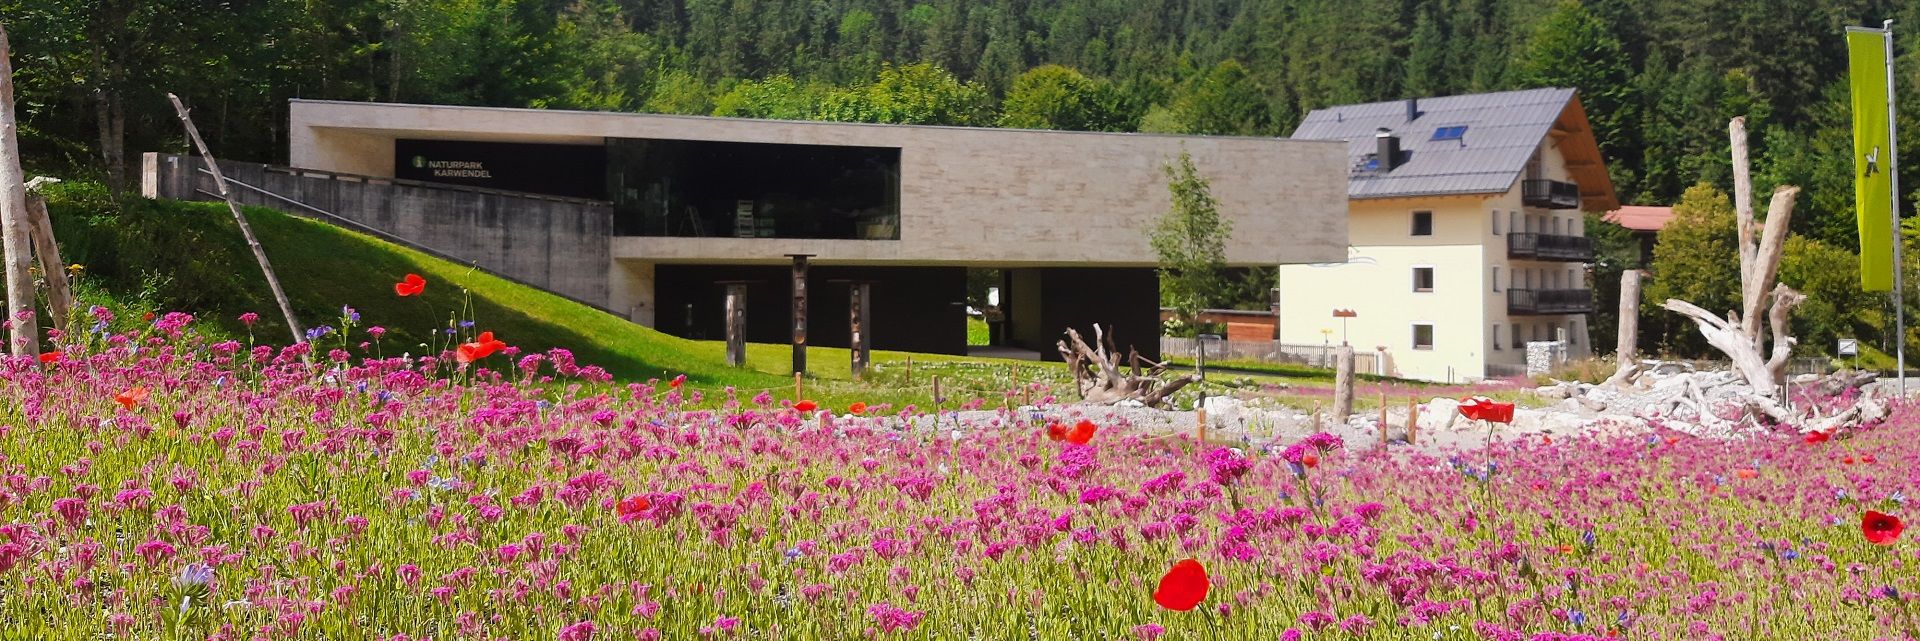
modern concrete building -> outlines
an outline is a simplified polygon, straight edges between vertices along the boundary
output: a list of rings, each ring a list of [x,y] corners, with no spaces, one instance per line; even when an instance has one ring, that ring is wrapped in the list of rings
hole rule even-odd
[[[1594,309],[1584,263],[1594,256],[1581,211],[1605,212],[1619,207],[1590,125],[1574,89],[1538,89],[1485,94],[1338,106],[1312,111],[1293,134],[1295,140],[1343,140],[1347,151],[1351,245],[1348,256],[1325,264],[1282,266],[1279,281],[1281,343],[1316,346],[1347,340],[1362,352],[1378,352],[1388,374],[1430,380],[1464,380],[1525,373],[1530,344],[1565,340],[1553,348],[1575,357],[1589,353],[1585,316]],[[1353,311],[1351,318],[1333,318],[1336,309]]]
[[[1117,329],[1119,345],[1157,354],[1159,300],[1147,230],[1170,206],[1163,166],[1183,150],[1191,153],[1234,229],[1226,257],[1235,266],[1330,262],[1344,259],[1348,238],[1346,146],[1337,142],[1257,138],[1144,135],[756,120],[615,113],[293,100],[289,170],[420,188],[441,184],[478,192],[527,192],[590,203],[611,211],[605,226],[569,211],[533,242],[512,245],[515,212],[507,208],[479,217],[459,211],[459,198],[360,220],[403,236],[424,235],[426,244],[481,247],[513,270],[542,270],[539,278],[566,280],[579,297],[671,334],[716,340],[722,333],[724,282],[749,282],[747,336],[754,342],[785,342],[791,323],[790,255],[811,255],[809,321],[813,344],[846,345],[848,283],[870,282],[873,347],[947,353],[966,352],[965,285],[969,268],[1000,269],[1007,344],[1048,355],[1063,329],[1100,323]],[[355,208],[350,199],[333,198],[339,208]]]

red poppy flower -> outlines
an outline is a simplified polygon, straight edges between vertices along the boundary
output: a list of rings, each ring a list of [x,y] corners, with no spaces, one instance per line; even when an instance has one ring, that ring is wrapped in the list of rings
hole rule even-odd
[[[1092,421],[1083,419],[1075,424],[1071,431],[1066,436],[1066,441],[1079,445],[1085,445],[1091,441],[1095,434],[1097,428]]]
[[[1904,527],[1899,517],[1870,510],[1863,515],[1861,528],[1864,536],[1870,542],[1877,545],[1891,545],[1898,539]]]
[[[403,297],[418,295],[422,293],[426,284],[426,280],[417,274],[408,273],[402,281],[395,283],[394,290],[397,295]]]
[[[1870,454],[1864,454],[1859,457],[1859,461],[1862,463],[1875,463],[1876,459],[1874,455]]]
[[[810,400],[801,400],[793,405],[794,409],[801,412],[814,412],[817,408],[817,404]]]
[[[143,387],[137,386],[115,395],[114,400],[128,410],[133,410],[138,404],[147,400],[149,396],[148,390]]]
[[[624,498],[618,502],[616,508],[622,522],[627,522],[640,518],[641,514],[650,507],[650,500],[643,496],[635,495]]]
[[[1319,459],[1315,454],[1304,454],[1301,459],[1301,463],[1304,467],[1311,468],[1317,467]]]
[[[61,352],[56,350],[43,353],[38,356],[39,363],[48,364],[55,363],[61,360],[62,356],[63,356]]]
[[[1736,477],[1743,479],[1752,479],[1757,477],[1757,470],[1745,468],[1736,470]]]
[[[676,389],[681,387],[685,383],[686,377],[685,375],[679,375],[669,381],[669,387]]]
[[[1668,445],[1674,445],[1679,441],[1678,437],[1667,437],[1664,442]]]
[[[852,415],[861,415],[868,409],[866,404],[863,402],[854,402],[848,406],[848,413]]]
[[[506,347],[505,343],[495,339],[491,331],[479,333],[474,342],[461,344],[456,351],[456,360],[464,364],[483,359],[497,351]]]
[[[1210,589],[1210,582],[1205,569],[1196,559],[1188,558],[1175,563],[1161,579],[1153,596],[1156,603],[1162,607],[1176,611],[1190,611],[1205,599]]]
[[[1815,444],[1825,442],[1830,440],[1830,434],[1824,431],[1813,431],[1805,434],[1803,437],[1804,442],[1808,444]]]
[[[1067,428],[1063,423],[1057,422],[1049,422],[1046,426],[1046,434],[1049,440],[1056,441],[1064,441],[1067,437]]]
[[[1459,410],[1463,416],[1473,420],[1480,420],[1497,423],[1511,423],[1515,406],[1515,403],[1501,403],[1486,397],[1476,396],[1460,400]]]
[[[1848,455],[1841,458],[1842,464],[1847,465],[1852,465],[1855,461],[1854,456]]]

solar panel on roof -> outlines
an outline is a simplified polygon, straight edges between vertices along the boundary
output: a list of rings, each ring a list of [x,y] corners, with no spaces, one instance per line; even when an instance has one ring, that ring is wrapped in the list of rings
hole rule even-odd
[[[1462,125],[1460,126],[1449,126],[1436,128],[1431,139],[1433,141],[1461,140],[1469,127]]]

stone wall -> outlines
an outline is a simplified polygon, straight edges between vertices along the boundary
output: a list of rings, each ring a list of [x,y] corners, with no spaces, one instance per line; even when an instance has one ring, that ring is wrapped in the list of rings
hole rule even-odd
[[[608,306],[612,208],[605,202],[461,187],[229,161],[220,162],[228,179],[257,189],[234,185],[230,189],[242,204],[266,207],[367,233],[603,309]],[[215,184],[199,157],[149,153],[143,158],[142,191],[144,196],[192,200],[217,200]]]

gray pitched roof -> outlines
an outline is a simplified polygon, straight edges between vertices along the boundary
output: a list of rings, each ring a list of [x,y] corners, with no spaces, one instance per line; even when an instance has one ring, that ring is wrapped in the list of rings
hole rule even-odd
[[[1348,194],[1353,199],[1504,192],[1512,187],[1532,155],[1576,94],[1572,89],[1548,88],[1419,99],[1417,118],[1409,122],[1407,100],[1330,107],[1310,112],[1290,138],[1346,141],[1352,170]],[[1367,160],[1377,151],[1376,131],[1385,127],[1400,137],[1402,164],[1385,173],[1366,169]],[[1467,130],[1461,140],[1432,140],[1436,128],[1466,126]]]

